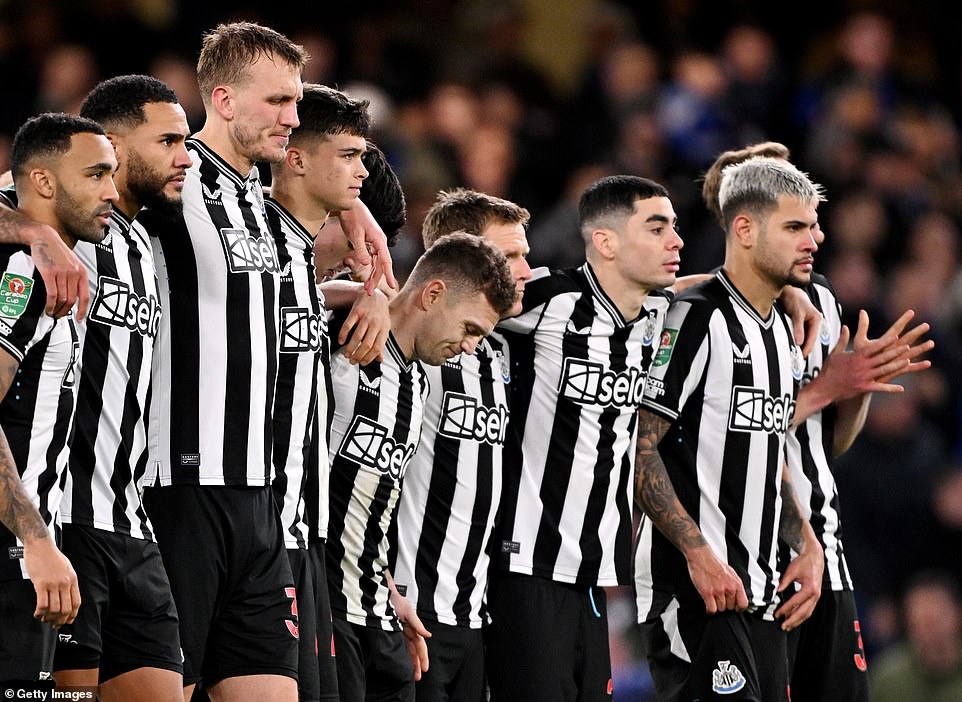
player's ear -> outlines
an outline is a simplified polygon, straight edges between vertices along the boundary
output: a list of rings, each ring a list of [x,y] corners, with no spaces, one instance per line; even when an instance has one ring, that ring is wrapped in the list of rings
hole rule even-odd
[[[54,196],[56,185],[55,177],[52,172],[47,169],[41,168],[35,168],[30,171],[29,176],[29,181],[37,193],[42,197],[46,199],[50,199]]]
[[[224,120],[232,120],[234,116],[234,97],[232,89],[229,86],[219,85],[212,90],[211,97],[211,106]]]
[[[292,146],[289,146],[286,152],[285,159],[288,167],[295,173],[299,175],[303,175],[306,167],[304,156],[300,148]]]
[[[591,239],[594,247],[604,259],[613,259],[617,249],[617,244],[614,233],[608,229],[597,229],[592,232]]]
[[[446,283],[440,279],[432,279],[422,288],[420,298],[420,305],[422,309],[427,310],[444,299],[447,291]]]
[[[754,245],[756,225],[753,219],[747,215],[739,214],[733,220],[729,230],[730,234],[738,245],[744,248],[750,248]]]

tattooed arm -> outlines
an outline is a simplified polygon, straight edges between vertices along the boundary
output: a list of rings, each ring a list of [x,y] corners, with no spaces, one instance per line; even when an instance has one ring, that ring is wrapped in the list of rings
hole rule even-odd
[[[30,246],[32,258],[43,279],[47,292],[46,313],[58,318],[68,313],[74,304],[78,303],[77,320],[83,320],[89,304],[89,292],[86,268],[53,228],[30,219],[21,213],[6,206],[6,201],[0,197],[0,243],[22,244]]]
[[[34,616],[42,621],[51,623],[57,628],[74,620],[80,605],[80,596],[76,574],[68,560],[55,545],[38,510],[25,490],[4,433],[0,426],[0,521],[24,543],[24,564],[38,596]],[[0,401],[6,394],[19,366],[18,361],[4,350],[0,350]]]
[[[704,600],[707,613],[711,614],[728,609],[742,610],[749,606],[744,585],[732,567],[718,558],[678,498],[657,447],[670,426],[668,421],[642,408],[639,412],[639,424],[636,448],[635,487],[635,500],[667,539],[681,551],[687,560],[689,573],[696,589]]]
[[[800,588],[776,610],[775,617],[785,617],[781,627],[786,631],[793,629],[810,617],[819,599],[824,568],[824,555],[823,550],[810,524],[802,516],[790,479],[788,467],[784,466],[781,491],[782,501],[782,510],[779,528],[779,536],[797,555],[785,570],[778,587],[779,592],[784,592],[792,582],[798,583]]]

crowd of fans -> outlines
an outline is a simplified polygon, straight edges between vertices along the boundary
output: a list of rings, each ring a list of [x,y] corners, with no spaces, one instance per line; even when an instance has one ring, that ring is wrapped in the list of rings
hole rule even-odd
[[[230,19],[262,20],[304,45],[313,57],[303,77],[371,100],[376,140],[396,169],[407,196],[409,221],[394,254],[401,279],[420,253],[420,220],[438,190],[462,185],[512,200],[530,209],[531,265],[567,266],[583,261],[583,247],[576,225],[576,200],[586,184],[607,173],[642,174],[669,187],[685,243],[682,273],[704,272],[722,263],[724,237],[701,203],[699,177],[720,151],[768,139],[788,144],[794,161],[827,188],[828,200],[819,208],[826,241],[816,265],[835,285],[851,327],[860,308],[868,310],[876,333],[907,308],[932,325],[933,369],[905,379],[905,393],[875,397],[864,432],[837,466],[846,550],[858,593],[869,667],[902,637],[901,596],[913,576],[936,567],[955,580],[962,578],[962,490],[962,228],[962,172],[958,97],[959,47],[945,47],[936,22],[906,22],[937,14],[936,3],[917,3],[899,15],[855,2],[805,8],[812,16],[791,26],[758,13],[748,18],[735,11],[754,3],[565,3],[581,11],[581,45],[552,47],[557,54],[575,50],[582,59],[563,76],[530,58],[529,26],[551,3],[462,0],[363,3],[363,8],[304,2],[286,19],[262,5],[251,9],[171,0],[94,0],[63,5],[39,1],[0,3],[0,68],[4,81],[0,128],[0,170],[6,170],[10,139],[21,122],[41,110],[77,112],[81,98],[102,78],[122,73],[149,72],[174,87],[195,130],[204,117],[193,69],[201,30]],[[642,698],[644,674],[635,646],[633,601],[615,591],[611,607],[614,663],[619,667],[615,699]]]

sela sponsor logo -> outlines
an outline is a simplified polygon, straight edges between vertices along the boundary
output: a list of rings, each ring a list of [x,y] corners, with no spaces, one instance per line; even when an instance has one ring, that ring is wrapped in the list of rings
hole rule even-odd
[[[562,396],[578,404],[623,407],[639,407],[644,393],[646,374],[636,366],[617,373],[606,369],[602,364],[579,359],[566,358],[558,390]]]
[[[491,445],[503,445],[505,441],[510,411],[502,404],[492,407],[479,403],[477,399],[465,394],[447,391],[442,398],[442,408],[437,430],[440,435],[459,440],[470,440]]]
[[[712,690],[718,694],[723,695],[733,694],[741,690],[746,685],[746,679],[739,669],[728,660],[717,662],[718,668],[712,671]]]
[[[397,442],[390,436],[387,428],[362,416],[357,416],[344,438],[338,451],[338,455],[398,480],[402,478],[416,450],[416,446]]]
[[[264,273],[281,274],[281,269],[279,264],[276,245],[272,237],[252,237],[246,230],[234,228],[220,228],[220,234],[230,273]]]
[[[317,353],[322,350],[324,338],[327,333],[327,323],[325,314],[315,314],[307,307],[283,307],[280,311],[280,353],[303,353],[312,352]]]
[[[730,430],[748,432],[755,431],[780,434],[787,432],[794,411],[795,401],[790,393],[779,397],[773,397],[763,390],[754,387],[736,386],[732,390],[729,426]]]
[[[126,328],[145,337],[154,338],[158,331],[162,313],[162,307],[156,297],[151,295],[142,297],[130,289],[130,285],[124,281],[106,276],[100,276],[98,280],[97,293],[88,316],[90,320],[114,327]]]

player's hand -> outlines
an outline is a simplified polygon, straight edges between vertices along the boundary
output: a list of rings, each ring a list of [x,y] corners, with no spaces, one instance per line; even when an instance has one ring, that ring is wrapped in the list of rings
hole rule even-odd
[[[897,377],[906,373],[912,373],[927,369],[931,366],[931,362],[927,360],[917,361],[918,357],[934,348],[935,344],[934,340],[919,341],[930,330],[930,324],[922,322],[903,334],[904,329],[914,316],[914,311],[908,310],[887,330],[886,334],[893,333],[899,335],[899,343],[909,348],[897,359],[906,363],[889,374],[884,375],[879,378],[880,383],[887,384]],[[861,343],[860,339],[856,339],[855,344]]]
[[[60,551],[49,537],[32,540],[24,546],[24,563],[29,577],[36,591],[37,601],[34,617],[57,628],[74,621],[81,603],[81,599],[77,576],[70,562]]]
[[[352,209],[338,212],[337,216],[340,221],[342,230],[351,242],[356,262],[359,267],[371,266],[370,274],[365,281],[365,288],[369,294],[373,293],[382,277],[391,289],[397,289],[398,285],[393,272],[393,264],[385,234],[366,206],[358,199]]]
[[[727,610],[743,611],[748,605],[748,599],[742,581],[731,566],[717,558],[708,544],[692,548],[687,554],[688,570],[694,586],[703,599],[708,615]]]
[[[796,583],[800,586],[789,599],[783,602],[775,612],[776,619],[784,617],[781,625],[783,630],[789,631],[797,627],[810,617],[816,606],[821,593],[822,577],[824,569],[824,551],[811,530],[810,525],[805,524],[806,539],[803,549],[790,563],[782,575],[778,588],[779,593],[785,592],[791,583]]]
[[[339,333],[338,342],[344,354],[351,362],[366,365],[376,359],[382,359],[384,349],[391,327],[391,322],[387,295],[376,289],[373,294],[368,294],[365,290],[361,289]]]
[[[32,223],[28,239],[32,258],[41,275],[47,291],[46,312],[56,318],[66,315],[77,302],[77,320],[83,320],[89,305],[89,292],[86,268],[53,228],[39,223]]]
[[[819,335],[819,330],[823,317],[821,313],[808,296],[802,289],[792,286],[786,286],[783,290],[780,299],[792,322],[795,341],[801,348],[803,355],[806,359],[814,347]]]
[[[419,682],[423,673],[429,669],[429,659],[426,639],[431,637],[431,633],[426,629],[418,616],[412,603],[392,588],[391,595],[391,603],[402,625],[407,651],[412,664],[414,680]]]

